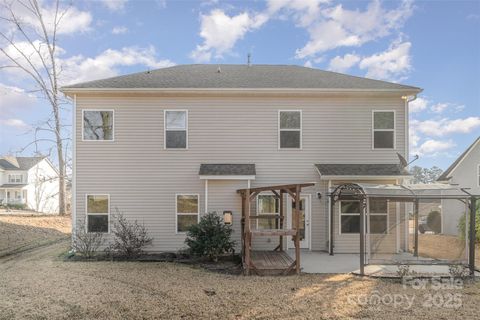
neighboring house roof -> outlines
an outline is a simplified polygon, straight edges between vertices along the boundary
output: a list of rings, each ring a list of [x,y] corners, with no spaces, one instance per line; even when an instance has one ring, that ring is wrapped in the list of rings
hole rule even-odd
[[[64,86],[61,90],[65,92],[75,89],[172,89],[262,89],[283,89],[287,88],[296,89],[357,90],[404,91],[420,92],[422,90],[417,87],[370,79],[305,67],[292,65],[245,65],[223,64],[195,64],[191,65],[181,65],[149,71]]]
[[[28,170],[44,159],[46,158],[44,157],[3,157],[1,158],[0,159],[0,167],[4,169],[5,170]]]
[[[26,184],[2,184],[4,185],[0,185],[0,188],[22,188],[28,185]]]
[[[437,180],[438,181],[448,181],[451,177],[452,172],[456,169],[456,168],[463,160],[469,153],[480,141],[480,135],[452,164],[448,167],[446,171],[441,174]]]
[[[322,176],[405,176],[410,174],[398,164],[315,164],[317,169]]]
[[[253,176],[256,174],[255,164],[201,164],[200,168],[199,175],[203,176],[216,175],[228,175],[228,176],[232,175]]]

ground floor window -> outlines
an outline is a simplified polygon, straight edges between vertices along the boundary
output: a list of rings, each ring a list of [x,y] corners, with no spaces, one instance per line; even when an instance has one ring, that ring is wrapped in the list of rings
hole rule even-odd
[[[190,226],[198,223],[199,217],[199,195],[195,194],[176,194],[176,229],[177,233],[187,232]]]
[[[275,195],[271,194],[261,194],[257,196],[257,208],[258,215],[279,215],[279,199]],[[264,219],[257,219],[257,229],[279,229],[278,219],[272,218],[266,218]]]
[[[370,230],[370,234],[383,234],[388,233],[388,201],[381,199],[369,199],[369,208]]]
[[[100,195],[96,194],[94,195],[87,195],[86,214],[87,212],[87,232],[94,232],[109,233],[109,223],[110,203],[110,199],[109,195]]]
[[[360,229],[360,211],[361,206],[359,201],[347,201],[340,201],[340,233],[350,234],[351,233],[359,233]]]

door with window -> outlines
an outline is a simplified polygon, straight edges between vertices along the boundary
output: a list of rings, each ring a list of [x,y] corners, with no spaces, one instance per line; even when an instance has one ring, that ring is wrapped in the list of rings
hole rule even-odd
[[[300,248],[305,249],[310,249],[310,234],[311,212],[311,199],[310,195],[302,195],[300,205]],[[287,203],[287,224],[290,229],[293,225],[293,214],[295,211],[295,203],[289,195]],[[291,237],[288,237],[287,248],[293,248],[295,247]]]

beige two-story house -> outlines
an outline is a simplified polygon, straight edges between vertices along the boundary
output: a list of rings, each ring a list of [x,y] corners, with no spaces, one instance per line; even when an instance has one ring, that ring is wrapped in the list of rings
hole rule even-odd
[[[298,66],[280,65],[183,65],[67,86],[61,90],[74,102],[74,120],[73,220],[74,235],[80,225],[86,225],[89,232],[105,232],[108,240],[112,224],[112,215],[117,208],[129,219],[144,223],[153,239],[152,251],[171,251],[183,248],[187,227],[198,222],[203,213],[231,211],[233,216],[234,239],[240,241],[241,198],[236,190],[267,185],[313,182],[314,186],[302,189],[301,247],[305,250],[328,250],[331,230],[335,233],[335,252],[340,253],[358,253],[359,229],[359,205],[346,201],[336,204],[334,226],[330,228],[328,191],[331,187],[346,181],[380,183],[402,183],[407,174],[399,164],[397,152],[408,159],[408,101],[422,90],[416,87],[374,80]],[[399,205],[385,201],[370,204],[369,229],[372,234],[379,234],[393,252],[399,252],[408,247],[407,227],[390,229],[391,225],[408,220],[405,210]],[[279,214],[279,199],[270,193],[259,193],[254,201],[257,214]],[[269,248],[276,246],[276,242],[266,237],[254,240],[254,247]],[[291,223],[292,203],[286,193],[282,202],[287,216],[287,223]],[[276,227],[272,220],[257,220],[253,227],[271,229]],[[291,247],[293,242],[286,240],[286,246]]]

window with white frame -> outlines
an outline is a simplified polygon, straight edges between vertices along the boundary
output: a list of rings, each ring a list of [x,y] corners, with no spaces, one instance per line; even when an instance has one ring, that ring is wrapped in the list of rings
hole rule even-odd
[[[275,195],[271,194],[261,194],[257,196],[257,211],[258,215],[279,215],[279,199]],[[279,229],[278,219],[274,218],[261,218],[257,220],[257,229]]]
[[[165,149],[186,149],[188,145],[188,115],[187,111],[183,110],[166,110],[164,115],[165,131]]]
[[[371,234],[384,234],[388,233],[388,201],[380,199],[369,199],[369,229]]]
[[[395,111],[373,111],[373,149],[395,149]]]
[[[103,194],[102,195],[96,194],[90,194],[86,196],[86,204],[87,232],[92,232],[109,233],[109,227],[110,199],[109,195]]]
[[[285,110],[283,111],[279,111],[279,127],[279,149],[302,149],[302,115],[301,111],[293,111]]]
[[[360,215],[361,205],[359,201],[349,200],[348,201],[344,200],[345,201],[340,201],[339,210],[340,208],[340,233],[345,234],[349,234],[359,233],[360,229]]]
[[[114,114],[113,110],[83,110],[83,140],[90,141],[112,141],[114,138]]]
[[[21,174],[10,174],[9,173],[8,178],[9,183],[22,183],[23,181],[23,175]]]
[[[199,195],[195,194],[176,194],[176,223],[177,233],[187,232],[190,226],[198,223],[199,217]]]

